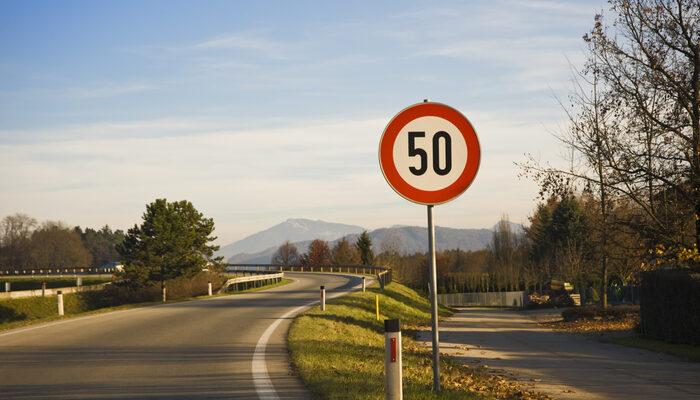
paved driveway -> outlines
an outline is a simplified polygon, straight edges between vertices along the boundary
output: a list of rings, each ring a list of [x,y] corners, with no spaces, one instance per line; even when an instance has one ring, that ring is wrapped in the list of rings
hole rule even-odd
[[[442,323],[440,330],[442,351],[455,355],[462,363],[474,365],[487,365],[492,368],[503,369],[506,373],[530,387],[561,399],[700,399],[700,364],[681,361],[674,357],[643,350],[602,343],[580,335],[552,331],[541,327],[526,313],[506,310],[469,308],[461,310],[452,318]]]

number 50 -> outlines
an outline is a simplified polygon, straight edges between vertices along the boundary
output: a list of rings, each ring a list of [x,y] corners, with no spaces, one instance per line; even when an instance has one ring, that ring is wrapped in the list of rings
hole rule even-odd
[[[439,131],[432,137],[432,166],[435,173],[441,176],[447,175],[451,171],[452,165],[451,138],[447,132],[443,131]],[[415,139],[425,137],[425,131],[413,131],[408,133],[408,157],[418,156],[420,159],[420,165],[418,168],[411,166],[409,169],[411,173],[418,176],[422,175],[427,171],[428,165],[428,154],[423,148],[416,148]],[[441,138],[445,146],[445,166],[441,169],[440,162],[440,146]]]

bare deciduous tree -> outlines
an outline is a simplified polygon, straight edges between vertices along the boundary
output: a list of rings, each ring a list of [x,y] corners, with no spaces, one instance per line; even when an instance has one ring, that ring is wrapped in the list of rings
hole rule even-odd
[[[272,258],[272,263],[277,264],[281,264],[287,266],[294,265],[298,264],[300,260],[298,250],[296,246],[288,241],[286,241],[277,249]]]
[[[359,253],[356,248],[349,243],[347,239],[342,238],[335,244],[331,252],[331,256],[333,264],[338,265],[355,265],[360,263],[360,257]]]
[[[32,234],[30,255],[32,265],[37,268],[82,268],[89,267],[91,262],[91,256],[84,246],[79,235],[74,231],[63,224],[58,222],[46,222]]]
[[[29,262],[29,253],[30,241],[33,229],[37,226],[37,221],[33,218],[25,214],[17,213],[17,214],[6,216],[0,222],[0,267],[13,268],[24,268],[28,266]]]

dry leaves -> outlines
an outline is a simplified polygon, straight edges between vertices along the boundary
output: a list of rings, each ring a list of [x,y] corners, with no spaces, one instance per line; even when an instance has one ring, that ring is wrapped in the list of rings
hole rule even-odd
[[[552,400],[552,397],[524,388],[517,382],[503,375],[504,371],[489,368],[485,366],[475,367],[454,362],[450,356],[444,355],[441,365],[441,385],[447,390],[463,390],[484,395],[485,397],[499,399],[536,400]],[[418,353],[425,353],[426,357],[422,358],[420,362],[421,366],[428,369],[432,368],[431,360],[428,353],[423,348],[411,343],[406,350]]]
[[[639,321],[638,315],[630,315],[623,318],[612,320],[608,319],[590,320],[564,321],[541,323],[541,325],[552,329],[575,333],[610,333],[628,331],[632,330],[638,325]]]

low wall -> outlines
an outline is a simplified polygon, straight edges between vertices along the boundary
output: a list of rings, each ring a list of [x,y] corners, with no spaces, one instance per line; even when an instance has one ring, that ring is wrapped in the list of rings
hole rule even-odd
[[[516,307],[521,308],[525,306],[527,302],[527,294],[523,291],[516,292],[487,292],[465,293],[441,294],[436,295],[440,304],[451,307],[468,306],[504,307]]]
[[[104,288],[106,284],[99,284],[97,285],[90,285],[73,287],[57,288],[48,288],[44,290],[40,289],[4,292],[0,292],[0,300],[3,300],[32,297],[41,297],[44,291],[43,295],[48,296],[56,295],[56,292],[60,290],[64,294],[100,290]]]

